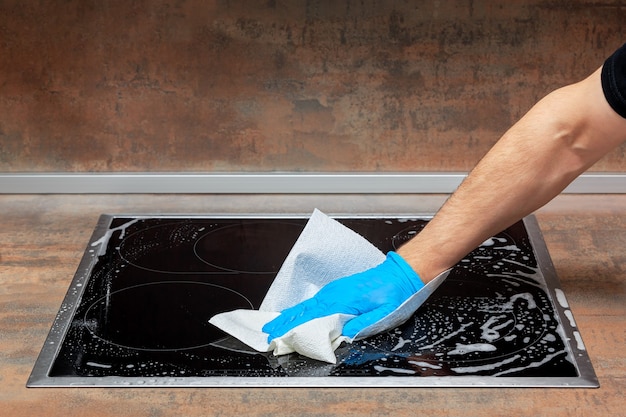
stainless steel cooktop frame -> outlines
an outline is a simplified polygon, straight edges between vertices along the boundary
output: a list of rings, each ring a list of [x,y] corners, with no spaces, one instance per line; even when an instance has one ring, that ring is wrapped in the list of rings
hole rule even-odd
[[[259,218],[308,218],[308,215],[290,214],[148,214],[103,214],[100,218],[36,362],[27,383],[27,387],[326,387],[483,387],[547,387],[598,388],[599,383],[578,329],[569,317],[571,313],[537,222],[534,216],[528,216],[523,220],[535,252],[539,269],[548,287],[548,293],[561,324],[572,358],[579,373],[579,377],[510,377],[464,376],[398,377],[391,376],[361,377],[333,377],[329,376],[311,377],[172,377],[50,377],[49,372],[61,346],[92,270],[98,259],[99,249],[107,247],[106,234],[113,219],[121,217],[144,218]],[[404,215],[384,213],[363,215],[353,214],[330,215],[335,218],[396,218],[431,219],[433,214],[418,214]],[[95,243],[104,238],[104,242],[100,246]]]

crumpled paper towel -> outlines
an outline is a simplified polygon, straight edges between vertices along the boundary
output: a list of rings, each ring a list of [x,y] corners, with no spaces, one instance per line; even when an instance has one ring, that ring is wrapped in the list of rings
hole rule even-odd
[[[360,235],[316,209],[285,260],[266,296],[258,310],[237,310],[216,315],[210,319],[211,323],[252,348],[260,352],[272,351],[275,356],[296,352],[311,358],[331,363],[336,363],[335,349],[344,341],[351,342],[349,338],[341,335],[344,324],[355,316],[343,314],[336,314],[312,320],[293,329],[286,334],[267,343],[267,334],[261,330],[264,325],[279,315],[281,311],[313,296],[325,285],[331,281],[375,267],[385,260],[385,255]],[[443,281],[447,275],[447,271],[438,276],[386,317],[363,330],[355,336],[355,340],[365,338],[401,324],[409,318],[413,313]]]

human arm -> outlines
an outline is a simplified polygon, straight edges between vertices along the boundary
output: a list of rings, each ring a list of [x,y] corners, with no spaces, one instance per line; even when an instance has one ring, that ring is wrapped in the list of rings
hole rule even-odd
[[[424,282],[429,282],[439,273],[453,266],[468,253],[487,239],[545,204],[557,195],[572,181],[610,150],[626,140],[626,121],[612,109],[602,92],[599,69],[582,81],[556,90],[540,101],[496,143],[429,223],[419,234],[400,248],[398,252],[420,276]]]
[[[619,60],[611,60],[611,90],[606,97],[606,64],[581,82],[556,90],[540,101],[496,143],[429,223],[418,235],[398,249],[399,258],[416,274],[409,279],[428,283],[441,272],[452,267],[468,253],[487,239],[545,204],[558,194],[573,180],[610,150],[626,140],[626,45],[619,50]],[[385,290],[389,285],[396,286],[400,275],[391,276],[392,269],[385,265],[357,276],[343,278],[319,291],[313,302],[306,301],[284,312],[264,328],[270,339],[280,336],[300,323],[355,306],[368,306],[357,311],[357,320],[367,315],[367,323],[359,322],[359,327],[383,317],[375,312],[387,311],[384,306],[397,306],[412,294]],[[346,324],[350,329],[349,335],[355,334],[355,326]],[[380,284],[373,288],[368,284],[374,282]],[[322,309],[310,308],[322,304]],[[372,304],[373,294],[378,296]]]

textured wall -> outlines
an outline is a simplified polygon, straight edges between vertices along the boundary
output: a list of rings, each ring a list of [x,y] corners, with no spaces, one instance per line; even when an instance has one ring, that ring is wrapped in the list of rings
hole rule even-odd
[[[0,0],[0,171],[422,171],[426,170],[461,171],[470,169],[503,132],[539,98],[558,86],[576,81],[600,66],[606,56],[626,41],[626,4],[622,1],[453,1],[311,0],[307,1],[149,0]],[[594,170],[625,171],[625,145],[601,161]]]

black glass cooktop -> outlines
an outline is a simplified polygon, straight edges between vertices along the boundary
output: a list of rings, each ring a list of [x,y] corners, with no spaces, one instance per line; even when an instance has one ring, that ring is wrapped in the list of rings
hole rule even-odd
[[[216,313],[242,308],[257,309],[288,253],[306,224],[307,218],[295,216],[113,216],[102,216],[31,376],[28,386],[166,385],[170,386],[273,385],[358,386],[372,385],[495,386],[597,386],[597,380],[533,216],[523,220],[483,243],[454,268],[446,280],[408,322],[394,330],[338,348],[336,365],[316,361],[296,354],[275,357],[270,353],[257,353],[207,322]],[[387,216],[340,216],[336,219],[367,239],[384,252],[395,249],[423,229],[429,217]]]

